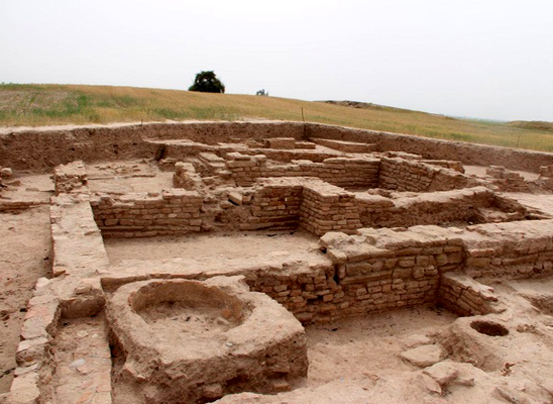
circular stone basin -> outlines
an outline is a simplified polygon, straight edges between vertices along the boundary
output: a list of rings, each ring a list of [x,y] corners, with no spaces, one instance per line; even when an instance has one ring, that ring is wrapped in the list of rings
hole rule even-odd
[[[282,306],[265,294],[250,292],[242,277],[224,277],[220,276],[205,281],[177,280],[154,280],[131,283],[120,287],[107,302],[106,314],[112,333],[112,344],[116,355],[114,371],[117,375],[119,390],[131,395],[124,398],[125,402],[146,402],[151,404],[172,403],[191,403],[211,401],[226,394],[243,391],[274,392],[293,380],[307,375],[308,362],[305,332],[300,322]]]
[[[131,296],[131,307],[150,327],[152,331],[161,335],[164,333],[176,340],[188,339],[213,341],[221,338],[226,331],[241,324],[243,320],[250,313],[242,301],[218,289],[208,287],[199,283],[189,282],[169,282],[148,283]]]
[[[505,336],[509,334],[508,329],[502,325],[496,322],[488,321],[477,320],[470,323],[471,328],[482,334],[490,336]]]

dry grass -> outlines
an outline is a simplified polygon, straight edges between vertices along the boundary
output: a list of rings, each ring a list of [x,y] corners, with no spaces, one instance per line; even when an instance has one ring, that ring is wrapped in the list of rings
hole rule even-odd
[[[179,120],[195,119],[204,120],[236,120],[254,118],[293,120],[302,120],[302,107],[307,121],[410,134],[436,138],[548,151],[553,151],[553,133],[539,128],[489,121],[458,119],[425,113],[386,107],[354,108],[346,106],[279,98],[242,95],[196,93],[184,91],[123,87],[56,85],[8,85],[0,85],[0,125],[17,125],[36,126],[58,124],[70,124]]]

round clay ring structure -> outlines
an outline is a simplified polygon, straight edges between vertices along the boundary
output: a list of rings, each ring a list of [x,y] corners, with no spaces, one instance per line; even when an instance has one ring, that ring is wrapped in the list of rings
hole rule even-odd
[[[300,322],[282,306],[265,294],[250,292],[240,277],[215,277],[206,281],[178,280],[154,280],[130,283],[119,288],[107,303],[107,318],[112,331],[113,343],[124,358],[119,375],[140,402],[157,403],[181,403],[202,402],[240,391],[275,392],[294,379],[306,376],[308,364],[305,332]]]

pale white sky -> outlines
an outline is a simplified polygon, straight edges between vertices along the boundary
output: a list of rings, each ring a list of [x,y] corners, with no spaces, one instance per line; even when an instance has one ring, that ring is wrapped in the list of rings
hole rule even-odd
[[[33,83],[86,84],[184,89],[190,86],[196,73],[202,70],[213,70],[224,83],[228,93],[253,94],[263,87],[273,96],[311,100],[354,100],[458,116],[510,120],[520,119],[553,121],[553,0],[315,0],[231,0],[194,1],[182,0],[0,0],[0,82]]]

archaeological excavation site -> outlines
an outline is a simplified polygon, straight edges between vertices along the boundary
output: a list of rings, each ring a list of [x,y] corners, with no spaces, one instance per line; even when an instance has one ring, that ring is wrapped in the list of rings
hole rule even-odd
[[[4,403],[78,404],[301,403],[553,403],[553,154],[302,122],[238,121],[131,124],[3,130],[0,134],[0,208],[2,247],[2,330],[0,391]]]

